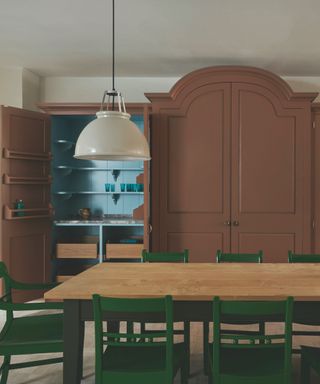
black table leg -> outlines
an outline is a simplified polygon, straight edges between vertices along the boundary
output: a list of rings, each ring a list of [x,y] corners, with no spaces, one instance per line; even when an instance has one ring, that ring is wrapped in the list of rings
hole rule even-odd
[[[82,370],[83,340],[84,323],[81,319],[81,304],[79,300],[64,300],[64,353],[63,376],[63,384],[80,384],[82,374],[81,370]]]

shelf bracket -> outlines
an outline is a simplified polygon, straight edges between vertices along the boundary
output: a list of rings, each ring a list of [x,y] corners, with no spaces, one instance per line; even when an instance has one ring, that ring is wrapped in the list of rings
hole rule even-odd
[[[112,199],[115,205],[117,205],[117,203],[120,197],[120,194],[118,193],[113,193],[112,195]]]
[[[120,170],[118,169],[113,169],[112,171],[112,175],[114,179],[114,181],[118,181],[117,180],[120,174]]]

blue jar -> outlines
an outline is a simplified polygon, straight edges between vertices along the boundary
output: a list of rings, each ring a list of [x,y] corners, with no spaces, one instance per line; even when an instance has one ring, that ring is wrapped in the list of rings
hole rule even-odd
[[[25,216],[25,212],[23,211],[22,211],[25,207],[25,205],[23,201],[23,200],[19,199],[21,200],[16,200],[15,205],[15,209],[20,210],[21,210],[20,212],[16,212],[16,216],[21,217],[21,216]]]

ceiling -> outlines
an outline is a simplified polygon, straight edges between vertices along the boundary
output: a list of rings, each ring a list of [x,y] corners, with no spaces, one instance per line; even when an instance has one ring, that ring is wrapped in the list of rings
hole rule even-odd
[[[198,68],[214,65],[247,65],[263,67],[281,75],[296,76],[320,76],[320,24],[319,20],[320,8],[320,0],[116,0],[116,76],[140,77],[145,76],[165,77],[180,76]],[[24,67],[41,76],[104,76],[111,75],[111,0],[0,0],[0,66],[9,67]]]

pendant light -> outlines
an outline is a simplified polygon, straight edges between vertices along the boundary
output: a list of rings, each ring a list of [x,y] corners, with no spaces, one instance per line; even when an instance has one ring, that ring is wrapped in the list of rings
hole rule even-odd
[[[112,90],[104,92],[101,104],[100,111],[96,113],[97,118],[88,124],[80,134],[76,144],[74,157],[78,159],[97,160],[150,160],[150,156],[149,147],[146,138],[136,125],[130,119],[130,115],[126,111],[124,100],[120,92],[116,91],[115,86],[115,53],[114,55],[115,39],[114,35],[115,27],[115,0],[112,0]],[[104,111],[104,105],[107,96],[106,108]],[[118,110],[114,109],[116,105]]]

